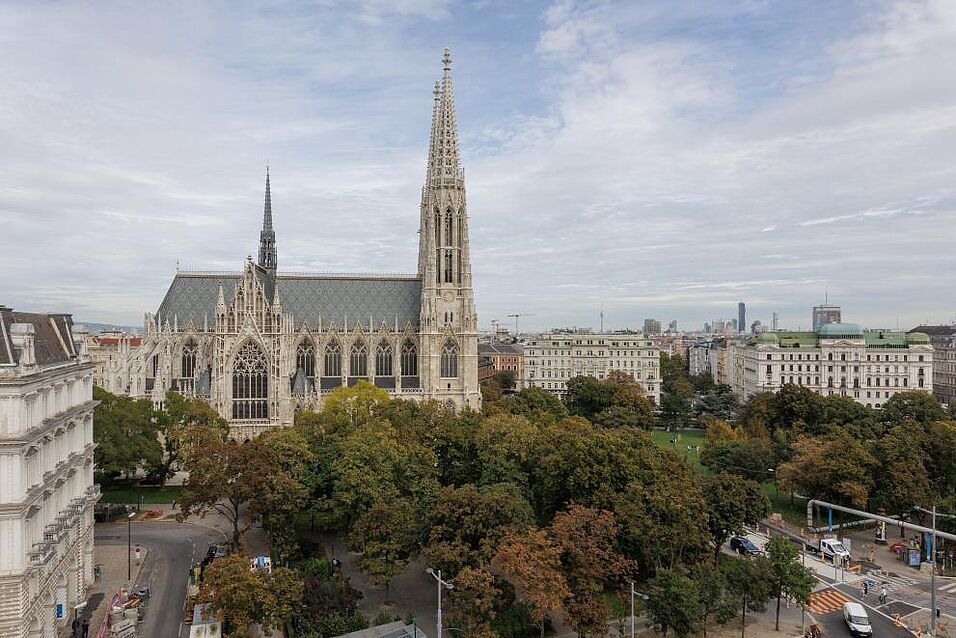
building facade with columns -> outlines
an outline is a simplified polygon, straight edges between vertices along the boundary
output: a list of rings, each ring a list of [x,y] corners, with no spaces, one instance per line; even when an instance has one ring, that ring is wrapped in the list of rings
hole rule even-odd
[[[291,424],[297,410],[319,408],[325,393],[366,380],[400,398],[441,400],[457,408],[479,408],[477,333],[464,176],[460,161],[449,52],[446,48],[441,79],[435,85],[427,171],[420,204],[418,271],[409,275],[304,274],[278,271],[277,235],[274,228],[270,176],[266,176],[265,203],[257,260],[248,259],[239,273],[177,272],[157,312],[146,314],[143,343],[131,365],[140,366],[143,394],[160,403],[168,389],[205,398],[229,421],[232,436],[243,440],[269,428]]]
[[[894,394],[905,391],[921,391],[932,393],[934,386],[934,349],[927,334],[863,330],[859,325],[850,323],[830,323],[821,326],[816,332],[764,332],[744,343],[732,344],[733,377],[729,383],[743,401],[762,391],[776,392],[785,384],[799,385],[825,396],[844,396],[869,407],[880,409]]]
[[[0,305],[0,636],[18,638],[53,638],[71,619],[72,608],[84,599],[93,580],[93,507],[99,496],[98,486],[93,485],[93,366],[85,350],[85,343],[69,315],[16,312]]]

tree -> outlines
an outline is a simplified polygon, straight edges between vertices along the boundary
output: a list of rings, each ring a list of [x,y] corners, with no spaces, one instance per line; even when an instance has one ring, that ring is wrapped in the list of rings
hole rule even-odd
[[[258,496],[258,480],[268,475],[270,468],[256,464],[260,461],[257,447],[250,444],[240,444],[234,441],[222,441],[217,434],[207,429],[194,426],[190,431],[189,438],[193,443],[182,459],[189,476],[181,491],[181,511],[177,518],[182,520],[195,513],[203,516],[210,511],[216,511],[225,516],[232,526],[232,542],[234,547],[238,547],[240,536],[245,528],[240,528],[240,508]]]
[[[704,483],[703,490],[708,509],[708,527],[714,546],[714,555],[716,560],[724,544],[731,536],[742,533],[745,525],[753,525],[770,512],[769,500],[759,484],[730,474],[722,473],[709,478]]]
[[[485,565],[494,555],[500,539],[509,532],[520,532],[530,527],[533,520],[533,513],[530,506],[514,485],[504,483],[480,487],[465,485],[459,488],[449,486],[443,489],[429,512],[424,552],[430,563],[452,578],[465,566],[478,567]]]
[[[923,425],[944,419],[947,415],[936,398],[927,392],[919,391],[898,392],[885,402],[880,414],[884,422],[890,426],[899,425],[909,421],[914,421]]]
[[[735,417],[740,407],[739,403],[736,396],[729,387],[724,384],[706,392],[701,398],[697,410],[700,415],[709,415],[718,419],[731,419]]]
[[[770,539],[766,546],[766,555],[769,563],[773,594],[776,598],[776,609],[775,630],[779,632],[779,623],[781,598],[785,596],[804,606],[808,604],[809,597],[816,582],[816,578],[812,570],[803,566],[799,559],[799,553],[795,545],[783,537],[775,536]]]
[[[351,529],[350,544],[356,551],[361,551],[360,566],[374,584],[384,586],[387,601],[390,583],[394,577],[402,572],[405,563],[416,548],[416,528],[412,508],[407,501],[401,499],[390,503],[377,503],[359,517]]]
[[[738,599],[733,592],[726,573],[726,560],[731,560],[727,556],[723,561],[719,555],[715,566],[700,562],[692,568],[691,577],[697,588],[699,596],[701,620],[700,626],[706,638],[709,624],[722,625],[728,622],[736,616],[738,607]]]
[[[501,370],[492,375],[492,380],[497,386],[503,390],[510,389],[514,389],[516,386],[516,376],[514,371],[508,370]]]
[[[151,473],[159,479],[162,485],[174,475],[180,458],[180,449],[189,442],[182,440],[193,431],[192,426],[202,426],[217,431],[223,440],[228,434],[228,422],[211,406],[201,399],[183,396],[177,392],[170,391],[166,393],[162,411],[156,412],[156,421],[162,436],[164,451],[160,461],[152,467]]]
[[[872,446],[874,455],[879,464],[879,470],[876,474],[874,494],[879,500],[881,506],[890,512],[902,515],[917,505],[926,503],[931,499],[932,489],[926,466],[927,456],[925,451],[927,444],[924,431],[918,424],[911,422],[895,426]],[[934,446],[940,444],[934,441]]]
[[[741,635],[744,635],[747,611],[756,612],[762,612],[766,610],[766,603],[774,596],[773,579],[769,561],[764,555],[753,558],[731,558],[724,564],[731,590],[741,605]]]
[[[455,577],[454,588],[450,593],[453,611],[450,617],[451,624],[463,631],[463,635],[478,638],[497,638],[497,634],[492,628],[492,622],[496,616],[496,604],[502,593],[495,583],[495,577],[485,569],[465,567]]]
[[[676,638],[684,638],[696,632],[700,628],[703,615],[700,599],[700,592],[696,583],[678,571],[670,569],[660,569],[650,583],[652,592],[647,603],[648,614],[653,623],[660,628],[665,638],[669,630],[673,628]]]
[[[688,398],[679,394],[669,393],[664,393],[661,398],[661,418],[670,428],[677,428],[686,424],[692,414],[692,410],[690,402]]]
[[[568,380],[566,384],[566,392],[564,399],[570,414],[590,419],[594,415],[610,407],[613,403],[613,398],[616,391],[615,387],[596,378],[587,376],[577,376]]]
[[[528,603],[531,608],[532,617],[540,627],[542,638],[544,637],[545,622],[549,614],[561,608],[562,602],[570,593],[561,568],[561,555],[560,550],[544,530],[533,529],[521,534],[511,534],[504,537],[499,545],[492,563],[515,588],[518,600]]]
[[[561,568],[570,592],[564,603],[566,622],[580,634],[602,631],[607,628],[609,611],[602,595],[608,585],[625,580],[635,572],[633,563],[619,554],[616,548],[618,529],[613,513],[607,511],[571,504],[567,509],[556,516],[548,530],[551,537],[561,554]]]
[[[146,399],[133,400],[127,397],[114,395],[94,386],[93,399],[100,402],[94,410],[94,441],[97,446],[94,457],[97,472],[108,479],[122,474],[129,478],[141,467],[155,466],[162,458],[162,449],[158,437],[158,431],[151,402]]]
[[[772,450],[769,443],[759,438],[750,438],[742,440],[723,442],[712,445],[705,445],[700,456],[701,464],[715,472],[733,474],[745,479],[761,483],[765,482],[773,469],[774,461]]]
[[[362,380],[353,386],[340,386],[323,398],[322,411],[341,426],[353,427],[367,425],[376,420],[381,412],[385,411],[390,401],[387,391],[379,388],[367,381]]]
[[[710,552],[710,535],[707,528],[707,505],[700,487],[692,471],[683,459],[667,455],[653,474],[644,479],[631,481],[623,491],[613,496],[613,510],[621,528],[620,543],[624,556],[636,560],[642,573],[652,573],[661,568],[675,568],[682,563],[694,562],[701,554]]]
[[[793,444],[793,458],[778,468],[778,479],[782,487],[811,498],[859,507],[864,507],[873,483],[872,477],[875,460],[859,441],[843,430],[836,429],[824,438],[800,437]]]
[[[251,569],[249,558],[237,553],[213,562],[205,571],[198,602],[211,604],[212,608],[224,619],[225,636],[245,636],[251,623],[258,623],[267,631],[278,627],[290,617],[294,608],[302,598],[303,588],[302,582],[293,571],[280,567],[273,568],[271,575],[259,569]]]
[[[503,399],[501,403],[502,409],[513,414],[524,416],[537,423],[545,421],[557,422],[569,415],[568,410],[559,398],[554,394],[536,387],[522,389],[518,394]]]

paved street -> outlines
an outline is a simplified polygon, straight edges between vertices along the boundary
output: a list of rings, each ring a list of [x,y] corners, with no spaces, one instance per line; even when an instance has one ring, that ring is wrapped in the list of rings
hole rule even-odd
[[[209,543],[222,540],[222,536],[210,529],[194,525],[171,522],[137,521],[132,524],[132,540],[134,544],[141,544],[149,550],[143,569],[137,582],[137,586],[149,586],[151,590],[151,600],[139,634],[140,638],[169,638],[188,634],[181,626],[188,568],[202,557]],[[106,545],[127,545],[126,524],[101,524],[96,527],[95,543]]]
[[[842,616],[842,604],[856,598],[852,595],[856,591],[849,585],[840,585],[834,588],[827,588],[816,592],[811,596],[810,611],[823,630],[823,635],[829,638],[838,636],[843,637],[851,636]],[[905,629],[896,627],[893,620],[864,602],[873,630],[873,635],[880,638],[887,637],[912,637],[911,633]]]

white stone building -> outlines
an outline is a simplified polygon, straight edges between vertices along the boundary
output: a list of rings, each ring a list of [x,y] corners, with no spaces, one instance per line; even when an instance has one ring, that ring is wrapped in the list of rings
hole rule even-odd
[[[934,350],[926,334],[862,330],[858,325],[850,323],[832,323],[821,326],[816,332],[763,332],[744,344],[734,344],[732,351],[733,378],[730,384],[744,401],[759,391],[778,391],[785,383],[806,387],[824,396],[845,396],[869,407],[879,408],[897,392],[916,390],[932,393]]]
[[[119,331],[109,331],[94,335],[86,335],[87,350],[94,366],[94,384],[114,394],[133,396],[143,396],[145,389],[141,386],[143,362],[139,349],[142,343],[142,336]]]
[[[93,484],[93,369],[80,333],[74,334],[71,316],[24,313],[0,307],[0,637],[53,638],[71,619],[72,608],[86,597],[87,588],[93,579],[93,506],[99,497],[99,488]]]
[[[634,334],[593,334],[549,333],[532,337],[527,343],[525,349],[525,387],[537,387],[561,395],[566,394],[566,381],[577,376],[588,376],[604,379],[611,371],[621,371],[632,375],[643,388],[646,395],[657,406],[660,402],[660,347],[644,335]]]
[[[436,82],[426,177],[420,207],[418,272],[407,275],[302,274],[278,272],[270,179],[267,172],[264,214],[257,262],[248,259],[240,273],[177,273],[156,314],[146,314],[144,341],[137,354],[143,363],[139,379],[146,395],[159,404],[169,389],[206,398],[229,422],[233,438],[249,438],[268,428],[292,424],[296,410],[321,406],[323,396],[336,388],[366,380],[400,398],[441,400],[456,407],[480,408],[476,322],[464,177],[460,162],[451,74],[451,56],[446,48],[441,82]]]
[[[956,325],[920,325],[909,332],[922,333],[929,337],[934,349],[933,370],[933,393],[940,402],[947,406],[956,405]]]

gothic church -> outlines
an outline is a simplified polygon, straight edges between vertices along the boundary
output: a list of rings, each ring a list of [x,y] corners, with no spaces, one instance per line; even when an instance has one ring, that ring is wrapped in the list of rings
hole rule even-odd
[[[268,428],[292,424],[296,410],[320,408],[323,396],[341,386],[365,380],[401,399],[438,399],[456,407],[479,407],[480,399],[477,377],[477,321],[473,294],[464,175],[460,164],[452,85],[450,52],[445,48],[441,82],[436,81],[426,179],[422,192],[417,275],[411,276],[285,274],[279,270],[268,171],[266,177],[264,214],[257,261],[247,260],[241,273],[177,272],[156,314],[146,314],[144,340],[139,352],[139,378],[131,382],[158,403],[169,389],[207,399],[229,422],[233,438],[250,438]]]

